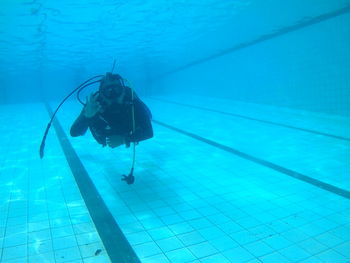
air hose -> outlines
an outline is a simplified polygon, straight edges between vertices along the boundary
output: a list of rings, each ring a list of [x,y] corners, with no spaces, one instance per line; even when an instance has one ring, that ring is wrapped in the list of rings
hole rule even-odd
[[[133,142],[133,155],[132,166],[130,172],[128,176],[124,175],[122,175],[122,180],[127,182],[127,184],[133,184],[135,180],[135,178],[133,175],[135,162],[136,156],[136,142]],[[134,95],[134,91],[129,82],[128,80],[129,87],[131,90],[131,111],[132,127],[132,131],[131,135],[134,135],[135,131],[135,118]]]
[[[78,90],[79,90],[80,93],[80,90],[95,83],[100,81],[100,80],[89,83],[91,81],[94,79],[104,77],[104,75],[97,75],[87,80],[81,84],[64,98],[60,104],[58,106],[54,112],[48,124],[44,133],[40,147],[39,153],[41,160],[44,156],[44,153],[45,143],[47,135],[52,123],[55,116],[59,109],[68,98]]]

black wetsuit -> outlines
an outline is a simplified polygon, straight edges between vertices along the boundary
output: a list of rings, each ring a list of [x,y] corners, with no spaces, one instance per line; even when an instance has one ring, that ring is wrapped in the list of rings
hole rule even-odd
[[[151,113],[147,106],[134,94],[134,105],[135,127],[135,133],[132,132],[133,128],[131,96],[131,88],[126,88],[122,104],[115,103],[109,106],[105,106],[104,112],[96,114],[93,118],[86,118],[84,114],[84,109],[72,125],[70,132],[71,136],[75,137],[84,135],[89,128],[96,141],[106,147],[106,138],[112,135],[119,135],[125,138],[126,145],[129,146],[131,142],[137,142],[148,139],[153,137],[153,131],[151,121]]]

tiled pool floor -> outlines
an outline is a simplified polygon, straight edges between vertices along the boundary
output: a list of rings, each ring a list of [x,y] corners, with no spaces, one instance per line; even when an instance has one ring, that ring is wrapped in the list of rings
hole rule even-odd
[[[115,149],[103,148],[96,144],[90,134],[77,138],[69,138],[71,143],[106,205],[139,258],[141,262],[224,262],[350,262],[350,199],[307,183],[184,134],[154,123],[155,138],[138,144],[135,173],[136,181],[134,185],[127,185],[120,180],[122,174],[128,173],[131,163],[131,149]],[[107,252],[92,220],[59,143],[54,128],[50,130],[46,144],[45,159],[39,160],[38,150],[48,117],[47,111],[42,104],[1,105],[0,116],[2,123],[2,148],[0,164],[0,224],[1,262],[110,262]],[[167,102],[163,99],[186,103],[190,102],[174,98],[145,99],[153,112],[154,120],[219,143],[258,158],[268,161],[345,190],[350,191],[349,168],[350,142],[315,134]],[[235,111],[239,114],[346,137],[350,122],[345,118],[331,118],[315,114],[248,104],[206,101],[197,99],[191,105],[211,107],[223,111]],[[74,119],[80,111],[80,104],[69,101],[58,114],[58,118],[67,134]]]

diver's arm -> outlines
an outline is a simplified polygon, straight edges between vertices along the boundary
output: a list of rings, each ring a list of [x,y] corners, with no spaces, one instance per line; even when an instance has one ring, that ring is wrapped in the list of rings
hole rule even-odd
[[[72,137],[74,137],[81,136],[85,134],[89,126],[90,121],[85,115],[83,110],[73,124],[70,130],[70,133]]]
[[[84,135],[90,125],[96,120],[97,114],[101,110],[101,106],[97,100],[98,96],[97,92],[96,94],[91,94],[89,98],[87,98],[86,103],[82,111],[76,120],[73,124],[70,131],[71,136],[74,137],[80,136]]]

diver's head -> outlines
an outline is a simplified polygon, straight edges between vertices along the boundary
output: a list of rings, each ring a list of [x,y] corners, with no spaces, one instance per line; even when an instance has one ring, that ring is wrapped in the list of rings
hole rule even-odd
[[[115,99],[119,97],[123,92],[125,87],[123,79],[120,75],[116,74],[113,74],[108,72],[105,77],[101,80],[99,90],[100,94],[102,94],[105,98],[110,99]]]

